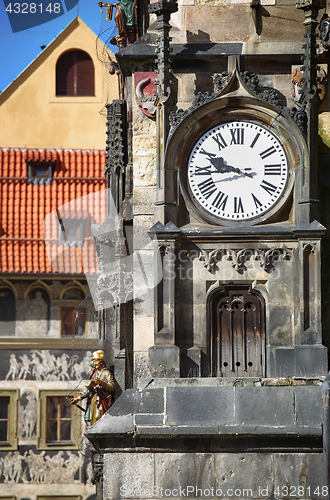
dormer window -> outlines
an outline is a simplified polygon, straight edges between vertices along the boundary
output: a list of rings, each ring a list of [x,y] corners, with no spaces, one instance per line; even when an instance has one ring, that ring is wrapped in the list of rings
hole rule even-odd
[[[59,232],[58,243],[59,245],[80,246],[84,245],[85,233],[85,225],[86,221],[83,219],[67,219],[63,224],[63,220],[59,221]]]
[[[28,182],[40,183],[41,180],[48,183],[51,182],[55,165],[55,162],[43,162],[27,161],[28,173]]]
[[[70,50],[70,51],[63,53],[59,58],[56,65],[56,96],[95,96],[94,85],[94,65],[92,59],[85,51],[79,50]]]

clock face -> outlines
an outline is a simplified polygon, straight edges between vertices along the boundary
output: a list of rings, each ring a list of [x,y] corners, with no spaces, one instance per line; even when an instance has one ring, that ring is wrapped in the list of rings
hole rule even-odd
[[[254,122],[239,120],[223,123],[207,131],[195,144],[189,158],[187,174],[189,188],[195,201],[210,214],[224,220],[235,220],[240,221],[252,219],[260,216],[271,209],[281,198],[287,184],[289,168],[286,153],[279,139],[267,128]]]

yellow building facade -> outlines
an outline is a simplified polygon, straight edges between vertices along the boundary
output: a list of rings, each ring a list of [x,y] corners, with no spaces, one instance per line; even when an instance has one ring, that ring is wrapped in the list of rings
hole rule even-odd
[[[118,98],[118,80],[116,75],[112,76],[108,75],[108,68],[98,58],[96,50],[96,36],[88,26],[80,18],[75,18],[32,62],[0,95],[0,147],[19,148],[104,149],[105,139],[105,118],[101,112],[105,102]],[[91,58],[94,69],[94,95],[56,95],[56,66],[59,59],[64,53],[75,49],[86,52]],[[114,55],[108,50],[109,57],[114,60]]]

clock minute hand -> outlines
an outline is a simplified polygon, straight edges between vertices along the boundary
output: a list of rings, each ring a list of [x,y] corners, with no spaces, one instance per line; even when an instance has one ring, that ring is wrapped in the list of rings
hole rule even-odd
[[[229,173],[233,172],[236,173],[241,174],[248,177],[253,178],[252,174],[230,165],[226,164],[225,165],[224,158],[221,157],[217,158],[210,158],[209,160],[217,171],[219,173]]]
[[[220,157],[216,158],[210,158],[209,160],[217,171],[219,173],[231,173],[229,172],[241,173],[240,169],[234,167],[225,163],[223,157]]]
[[[236,172],[237,173],[248,177],[253,178],[253,175],[252,174],[245,171],[242,171],[242,170],[238,168],[232,167],[232,172]]]

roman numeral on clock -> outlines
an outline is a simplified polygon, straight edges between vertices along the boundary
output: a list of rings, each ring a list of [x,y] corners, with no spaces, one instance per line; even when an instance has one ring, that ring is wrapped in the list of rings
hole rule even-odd
[[[240,212],[244,213],[243,205],[242,202],[241,197],[237,198],[238,197],[234,197],[234,213],[238,213]]]
[[[262,204],[256,197],[253,193],[251,193],[253,200],[255,204],[256,209],[258,209],[261,205],[262,207]]]
[[[198,186],[201,192],[206,199],[208,199],[217,189],[212,179],[206,179],[205,181],[201,182]]]
[[[264,165],[264,175],[281,175],[281,165],[279,164],[276,164],[272,165]]]
[[[263,189],[271,195],[275,192],[277,188],[272,184],[264,180],[263,180],[260,185]]]
[[[255,137],[250,145],[250,148],[253,148],[255,145],[257,141],[260,136],[260,133],[257,133]]]
[[[201,167],[197,166],[195,167],[195,171],[194,175],[206,175],[210,174],[210,171],[212,167],[212,165],[208,165],[210,166]]]
[[[242,128],[236,128],[234,129],[230,129],[231,135],[231,141],[230,145],[235,144],[244,144],[244,129]]]
[[[217,133],[216,135],[212,136],[212,138],[217,144],[220,151],[223,148],[227,147],[227,143],[226,142],[221,134],[222,133]]]
[[[260,157],[263,159],[264,159],[276,152],[276,150],[274,146],[272,146],[260,153]]]
[[[218,209],[225,210],[226,205],[228,198],[228,194],[226,197],[225,194],[223,192],[219,191],[219,192],[216,196],[212,204]]]

